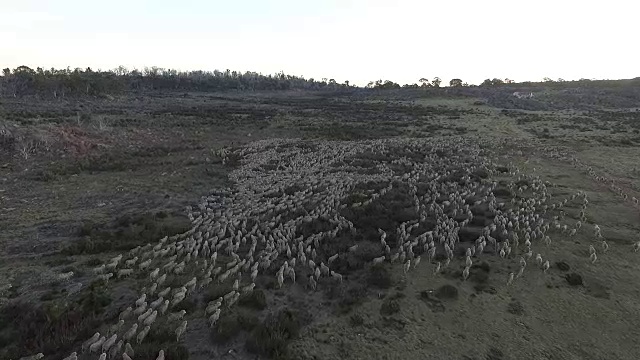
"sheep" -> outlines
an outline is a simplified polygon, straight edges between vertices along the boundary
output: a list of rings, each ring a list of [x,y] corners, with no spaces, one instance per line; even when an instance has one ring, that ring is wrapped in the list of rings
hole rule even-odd
[[[411,266],[411,259],[407,259],[403,266],[403,273],[406,274],[410,270]],[[333,273],[332,274],[333,276]]]
[[[135,353],[130,343],[128,341],[125,345],[125,347],[124,354],[125,354],[131,357],[135,356]]]
[[[144,339],[148,333],[150,329],[150,326],[145,326],[138,334],[136,337],[136,342],[138,345],[141,344]]]
[[[92,344],[89,348],[90,353],[96,352],[97,350],[101,349],[101,347],[104,343],[106,341],[106,337],[105,336],[101,336],[99,340]]]
[[[137,307],[133,312],[134,315],[138,316],[143,313],[147,310],[147,303],[145,302],[140,305],[142,306]]]
[[[122,269],[117,272],[117,277],[120,278],[127,277],[133,274],[133,269]]]
[[[119,331],[122,326],[123,326],[125,322],[124,319],[120,319],[117,323],[111,326],[109,330],[109,334],[113,334]]]
[[[146,312],[138,316],[138,322],[141,322],[148,318],[152,313],[154,310],[153,311],[150,307]]]
[[[462,274],[463,280],[465,280],[466,281],[469,276],[470,272],[470,267],[468,266],[466,266],[463,271]]]
[[[165,314],[169,306],[170,302],[169,300],[164,300],[164,302],[159,306],[158,311],[163,315]]]
[[[165,350],[160,350],[158,355],[156,359],[157,360],[165,360],[164,351]]]
[[[167,319],[167,322],[171,322],[175,321],[180,320],[183,318],[186,313],[185,309],[175,313],[170,314]]]
[[[93,269],[93,273],[97,275],[99,274],[103,274],[106,268],[105,264],[103,264]]]
[[[164,301],[164,299],[161,295],[159,298],[152,302],[151,303],[149,306],[150,306],[150,308],[154,309],[158,308]]]
[[[143,320],[143,324],[146,325],[152,325],[155,321],[157,317],[158,311],[156,310],[154,310],[147,318]]]
[[[123,345],[123,340],[121,339],[114,345],[110,348],[109,353],[109,357],[110,359],[114,359],[116,356],[118,352],[120,352],[121,349]]]
[[[343,276],[340,274],[336,272],[332,271],[331,270],[331,275],[334,279],[338,280],[341,284],[343,280]]]
[[[139,264],[139,268],[140,270],[144,270],[150,266],[152,260],[150,259]]]
[[[87,340],[83,343],[81,348],[83,353],[85,351],[100,338],[100,333],[98,332],[96,332],[91,338]]]
[[[117,334],[114,334],[102,344],[102,352],[104,353],[108,351],[113,345],[115,345],[117,338]]]
[[[108,280],[113,277],[113,273],[106,273],[108,274],[103,274],[99,275],[96,277],[98,281],[105,281],[103,282],[108,283]]]
[[[514,279],[514,273],[512,272],[510,272],[509,275],[507,282],[507,286],[511,285],[513,283]]]
[[[64,360],[77,360],[77,352],[73,351],[70,355],[63,359]]]
[[[99,356],[98,360],[106,360],[107,356],[108,355],[104,352]]]
[[[144,303],[146,303],[146,293],[144,293],[135,301],[135,305],[139,307],[140,306]]]
[[[154,281],[159,275],[160,268],[156,268],[151,272],[149,276],[151,281]]]
[[[123,339],[127,341],[128,341],[136,335],[137,331],[139,325],[136,323],[134,323],[130,329],[123,335]]]
[[[640,241],[638,241],[633,244],[633,248],[634,252],[636,252],[640,251]]]
[[[544,273],[545,273],[549,270],[550,266],[550,264],[548,260],[547,260],[543,263],[542,268]]]
[[[74,272],[72,271],[70,271],[68,272],[57,275],[59,276],[57,277],[59,281],[68,281],[74,276]]]
[[[176,342],[179,342],[179,340],[181,336],[186,330],[187,325],[187,321],[185,320],[183,320],[180,325],[176,328],[175,332],[176,336]]]
[[[37,353],[37,354],[25,357],[20,358],[19,360],[39,360],[45,357],[43,353]]]
[[[171,307],[175,306],[186,298],[186,293],[182,292],[175,294],[171,302]]]
[[[208,319],[210,327],[214,327],[212,326],[218,321],[221,311],[221,309],[217,309]]]
[[[138,258],[137,256],[133,258],[125,261],[125,266],[131,268],[129,267],[133,267],[138,260]]]
[[[158,293],[158,296],[161,297],[165,297],[170,293],[171,289],[171,287],[168,287]]]

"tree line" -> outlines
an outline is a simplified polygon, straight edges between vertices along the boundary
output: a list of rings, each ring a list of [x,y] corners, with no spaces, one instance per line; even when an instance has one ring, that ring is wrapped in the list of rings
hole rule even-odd
[[[112,70],[102,71],[95,71],[90,68],[84,69],[55,69],[31,68],[24,65],[13,69],[5,68],[0,79],[0,96],[38,95],[42,96],[59,97],[111,94],[118,94],[132,91],[151,90],[198,91],[208,92],[235,90],[239,91],[274,90],[335,90],[351,87],[348,80],[340,84],[333,79],[324,78],[319,80],[281,73],[265,75],[256,72],[220,71],[180,71],[156,67],[130,70],[122,66]]]
[[[218,91],[302,90],[337,90],[358,88],[347,81],[339,84],[336,80],[323,78],[319,80],[281,73],[265,75],[251,71],[241,72],[228,70],[224,71],[180,71],[155,67],[147,67],[142,70],[128,69],[123,66],[107,71],[87,69],[44,69],[39,67],[34,70],[27,66],[20,66],[12,70],[8,68],[3,69],[0,79],[0,96],[12,96],[37,95],[46,97],[91,96],[107,94],[120,94],[133,91],[147,91],[160,90],[213,92]],[[440,88],[443,82],[438,76],[430,80],[424,77],[416,83],[401,85],[390,80],[378,80],[369,82],[364,88],[382,90],[401,89]],[[496,87],[505,85],[516,84],[512,79],[486,79],[479,85],[469,84],[458,78],[449,80],[449,87],[457,88],[470,87]],[[541,82],[521,82],[516,85],[539,86],[562,86],[566,83],[575,83],[596,85],[608,81],[583,79],[570,82],[560,79],[556,81],[547,77]]]

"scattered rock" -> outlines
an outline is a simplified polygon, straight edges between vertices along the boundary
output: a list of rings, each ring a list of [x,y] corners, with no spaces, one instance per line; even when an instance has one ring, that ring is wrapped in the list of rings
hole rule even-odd
[[[562,271],[568,271],[570,270],[570,266],[564,261],[558,261],[560,262],[556,262],[555,264],[558,269]]]
[[[565,278],[570,285],[575,286],[583,285],[583,281],[582,276],[576,273],[569,273],[571,274],[567,274]]]

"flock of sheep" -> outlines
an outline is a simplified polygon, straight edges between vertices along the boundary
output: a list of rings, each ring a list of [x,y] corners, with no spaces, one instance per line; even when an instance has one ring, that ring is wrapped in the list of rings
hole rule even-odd
[[[431,266],[435,274],[450,266],[461,266],[463,280],[467,279],[474,262],[480,256],[495,256],[519,264],[519,271],[510,273],[504,281],[508,286],[525,274],[525,269],[534,267],[544,274],[551,266],[546,253],[554,240],[572,236],[591,226],[594,240],[588,261],[595,262],[609,247],[598,225],[588,224],[585,213],[589,203],[587,193],[578,192],[562,199],[553,197],[551,184],[537,177],[520,173],[515,165],[500,168],[478,143],[461,137],[437,139],[391,139],[356,142],[313,142],[275,139],[259,141],[233,151],[243,164],[229,175],[235,186],[202,198],[196,208],[186,208],[194,227],[185,233],[167,237],[117,256],[93,270],[97,279],[106,282],[144,273],[146,279],[137,299],[121,313],[117,322],[100,329],[65,359],[134,359],[136,345],[142,344],[153,327],[173,328],[177,343],[188,329],[188,313],[174,309],[188,296],[222,284],[232,284],[230,292],[204,305],[204,315],[213,328],[222,314],[254,290],[258,276],[273,278],[279,288],[296,282],[312,291],[325,282],[343,282],[348,274],[337,273],[336,262],[358,249],[358,242],[346,242],[334,253],[325,253],[322,243],[341,234],[355,234],[359,229],[342,215],[344,209],[356,211],[384,198],[398,183],[407,184],[416,217],[391,229],[376,229],[380,238],[366,240],[379,243],[379,254],[371,260],[371,264],[398,263],[407,274],[418,266]],[[478,224],[473,220],[479,207],[487,218],[479,237],[471,242],[460,241],[459,230]],[[371,182],[384,184],[381,188],[365,190],[366,200],[350,203],[345,201],[357,185]],[[306,236],[299,235],[299,228],[319,220],[329,222],[333,228]],[[562,209],[571,202],[578,204],[581,210],[577,220],[569,219]],[[188,279],[181,287],[170,287],[165,284],[175,277]],[[493,192],[499,187],[507,188],[510,195],[506,200]],[[367,159],[374,164],[364,169],[353,159]],[[637,199],[629,199],[622,189],[611,185],[623,199],[638,203]],[[573,164],[593,174],[592,170],[573,158]],[[157,360],[164,360],[164,349],[158,349]],[[511,178],[505,183],[496,181],[496,177]],[[22,360],[44,358],[41,353]],[[426,222],[436,225],[425,231]],[[478,172],[486,172],[488,176],[477,176]],[[596,180],[607,181],[594,173]],[[636,251],[640,249],[640,242],[633,246]]]

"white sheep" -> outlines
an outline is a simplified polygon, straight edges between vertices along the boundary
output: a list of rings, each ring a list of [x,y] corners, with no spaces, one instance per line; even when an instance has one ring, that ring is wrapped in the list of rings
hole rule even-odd
[[[157,360],[165,360],[164,350],[160,350],[158,355],[156,359]]]
[[[217,309],[208,319],[210,327],[214,327],[212,326],[218,321],[221,311],[221,309]]]
[[[142,342],[150,330],[150,326],[145,326],[138,334],[136,337],[136,341],[138,345],[142,343]]]
[[[45,357],[43,353],[37,353],[37,354],[25,357],[20,358],[19,360],[39,360]]]
[[[124,353],[127,355],[132,357],[135,356],[135,353],[130,343],[128,341],[125,345],[125,348]]]
[[[117,334],[114,334],[102,344],[102,349],[103,353],[107,352],[113,345],[115,345],[117,338]]]
[[[107,356],[107,354],[103,352],[99,357],[98,360],[106,360]]]
[[[92,345],[92,344],[99,340],[100,336],[100,333],[98,332],[97,331],[94,335],[83,343],[81,348],[83,353],[85,351]]]
[[[176,336],[176,342],[179,342],[179,340],[181,336],[186,330],[187,325],[187,321],[185,320],[183,320],[180,325],[176,328],[175,332]]]
[[[181,320],[184,316],[186,313],[185,309],[175,313],[170,314],[167,319],[168,322],[172,322],[177,320]]]
[[[152,325],[155,321],[157,317],[158,312],[159,311],[155,310],[147,318],[143,320],[143,324],[146,325]]]
[[[134,323],[130,329],[123,335],[123,339],[127,341],[134,337],[136,335],[137,331],[139,325],[136,323]]]
[[[70,355],[63,359],[64,360],[77,360],[77,352],[73,351]]]
[[[133,269],[122,269],[117,272],[117,277],[120,278],[131,276],[133,273]]]
[[[99,340],[92,344],[89,348],[90,353],[92,353],[98,351],[106,340],[106,338],[105,336],[101,336]]]

